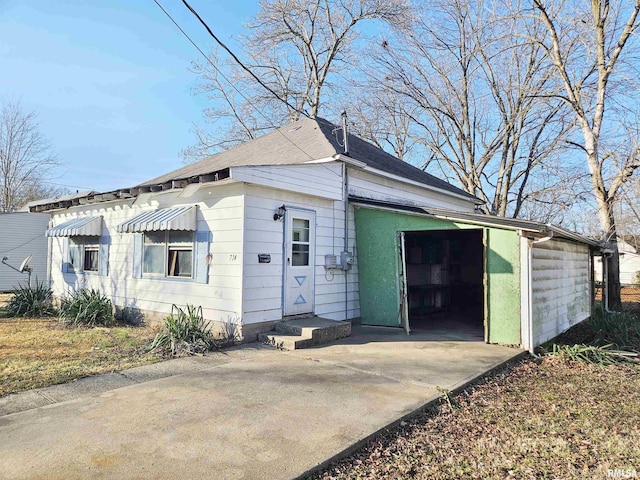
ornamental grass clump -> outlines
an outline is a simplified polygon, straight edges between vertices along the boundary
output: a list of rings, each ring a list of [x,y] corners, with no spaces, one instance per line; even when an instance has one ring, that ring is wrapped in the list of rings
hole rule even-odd
[[[218,348],[214,335],[210,329],[210,323],[204,319],[202,308],[188,305],[183,309],[173,304],[171,315],[165,318],[162,328],[148,347],[148,352],[156,352],[168,357],[178,357],[205,353]]]
[[[568,344],[579,344],[599,346],[603,346],[611,344],[615,349],[640,353],[640,315],[632,312],[606,312],[598,309],[591,318],[574,326],[561,337],[561,343]]]
[[[603,366],[628,362],[640,363],[640,316],[631,312],[613,312],[597,311],[591,318],[576,325],[560,336],[557,341],[546,354],[581,363],[590,363]]]
[[[639,358],[637,353],[620,350],[613,350],[611,344],[600,346],[579,344],[571,345],[560,345],[554,344],[551,354],[565,359],[580,363],[589,363],[604,366],[627,362],[634,362]]]
[[[59,316],[60,322],[71,327],[84,327],[111,326],[115,324],[112,303],[108,297],[97,290],[93,289],[79,289],[70,296],[62,300]]]
[[[55,315],[56,311],[52,302],[52,290],[41,283],[36,282],[35,286],[20,286],[12,292],[12,296],[9,301],[6,307],[6,311],[9,316],[16,317],[46,317]]]

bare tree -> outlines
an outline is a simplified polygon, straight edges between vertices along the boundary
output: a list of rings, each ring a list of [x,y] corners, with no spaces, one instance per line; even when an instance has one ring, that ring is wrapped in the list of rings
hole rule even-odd
[[[411,116],[416,112],[412,112],[416,107],[408,103],[404,97],[395,93],[392,89],[377,81],[364,82],[352,86],[351,97],[359,98],[358,102],[348,104],[349,117],[355,134],[369,141],[381,149],[389,151],[400,160],[411,161],[417,156],[416,143],[412,136],[412,125]],[[367,94],[363,95],[364,90]]]
[[[564,91],[561,100],[572,109],[582,134],[582,141],[578,144],[582,150],[591,176],[592,186],[604,239],[609,241],[613,254],[610,263],[608,282],[610,304],[613,309],[621,309],[618,248],[616,243],[617,233],[614,207],[622,188],[640,165],[640,152],[637,148],[622,155],[612,155],[601,148],[602,136],[613,130],[610,122],[615,120],[611,115],[605,116],[607,104],[612,105],[611,98],[622,85],[629,90],[637,87],[628,80],[637,75],[637,58],[628,58],[637,51],[638,43],[635,35],[639,26],[640,0],[627,1],[593,0],[586,2],[542,0],[532,0],[534,12],[547,31],[543,37],[538,32],[530,33],[554,64],[556,78]]]
[[[210,61],[230,79],[232,84],[221,78],[219,72],[212,72],[211,64],[196,64],[194,70],[203,81],[199,89],[200,93],[210,94],[213,101],[220,101],[219,106],[204,111],[207,122],[227,126],[207,135],[199,134],[199,145],[184,152],[186,160],[194,160],[288,122],[297,120],[303,114],[313,117],[320,115],[323,104],[328,103],[336,86],[332,81],[340,82],[339,70],[341,66],[351,69],[362,60],[355,52],[361,21],[376,20],[397,24],[405,21],[410,11],[407,0],[261,0],[259,12],[247,26],[248,34],[243,40],[243,49],[248,60],[245,65],[272,90],[277,93],[276,97],[259,85],[245,72],[232,65],[221,65],[215,54]]]
[[[2,193],[0,199],[0,211],[7,212],[13,211],[29,201],[40,197],[47,196],[55,189],[47,186],[44,180],[59,163],[51,152],[51,143],[40,133],[36,114],[32,111],[25,111],[19,102],[6,102],[2,107],[0,114],[0,188]]]
[[[566,121],[566,108],[559,100],[552,98],[542,100],[536,95],[547,90],[552,71],[541,47],[512,33],[519,27],[517,15],[508,10],[511,5],[496,5],[489,1],[447,0],[434,2],[425,2],[423,11],[407,34],[383,44],[383,52],[378,55],[378,64],[384,69],[379,75],[391,79],[395,93],[404,96],[419,109],[409,109],[412,121],[421,129],[418,139],[427,150],[424,167],[437,166],[466,191],[485,200],[487,211],[494,214],[518,216],[527,197],[531,172],[544,162],[555,160],[572,125]]]

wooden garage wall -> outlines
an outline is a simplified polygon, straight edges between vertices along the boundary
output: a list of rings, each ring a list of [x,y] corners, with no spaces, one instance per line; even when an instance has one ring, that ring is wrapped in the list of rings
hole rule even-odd
[[[550,240],[550,241],[534,244],[532,250],[532,285],[533,331],[534,345],[539,345],[555,337],[569,328],[590,316],[590,294],[591,288],[589,270],[589,246],[561,240]]]

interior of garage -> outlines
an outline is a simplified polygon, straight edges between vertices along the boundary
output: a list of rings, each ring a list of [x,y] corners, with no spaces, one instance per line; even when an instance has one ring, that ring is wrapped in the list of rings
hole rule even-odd
[[[450,330],[474,334],[482,337],[484,333],[484,260],[483,231],[479,228],[465,230],[438,230],[405,232],[404,239],[409,326],[412,331],[431,330]]]

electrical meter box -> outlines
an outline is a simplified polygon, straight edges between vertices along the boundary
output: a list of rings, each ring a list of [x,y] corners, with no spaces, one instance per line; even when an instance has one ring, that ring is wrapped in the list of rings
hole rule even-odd
[[[344,270],[349,270],[351,269],[354,262],[354,258],[352,253],[350,252],[345,251],[341,252],[341,268]]]
[[[328,254],[326,255],[325,256],[325,269],[334,269],[338,268],[337,261],[337,255]]]

